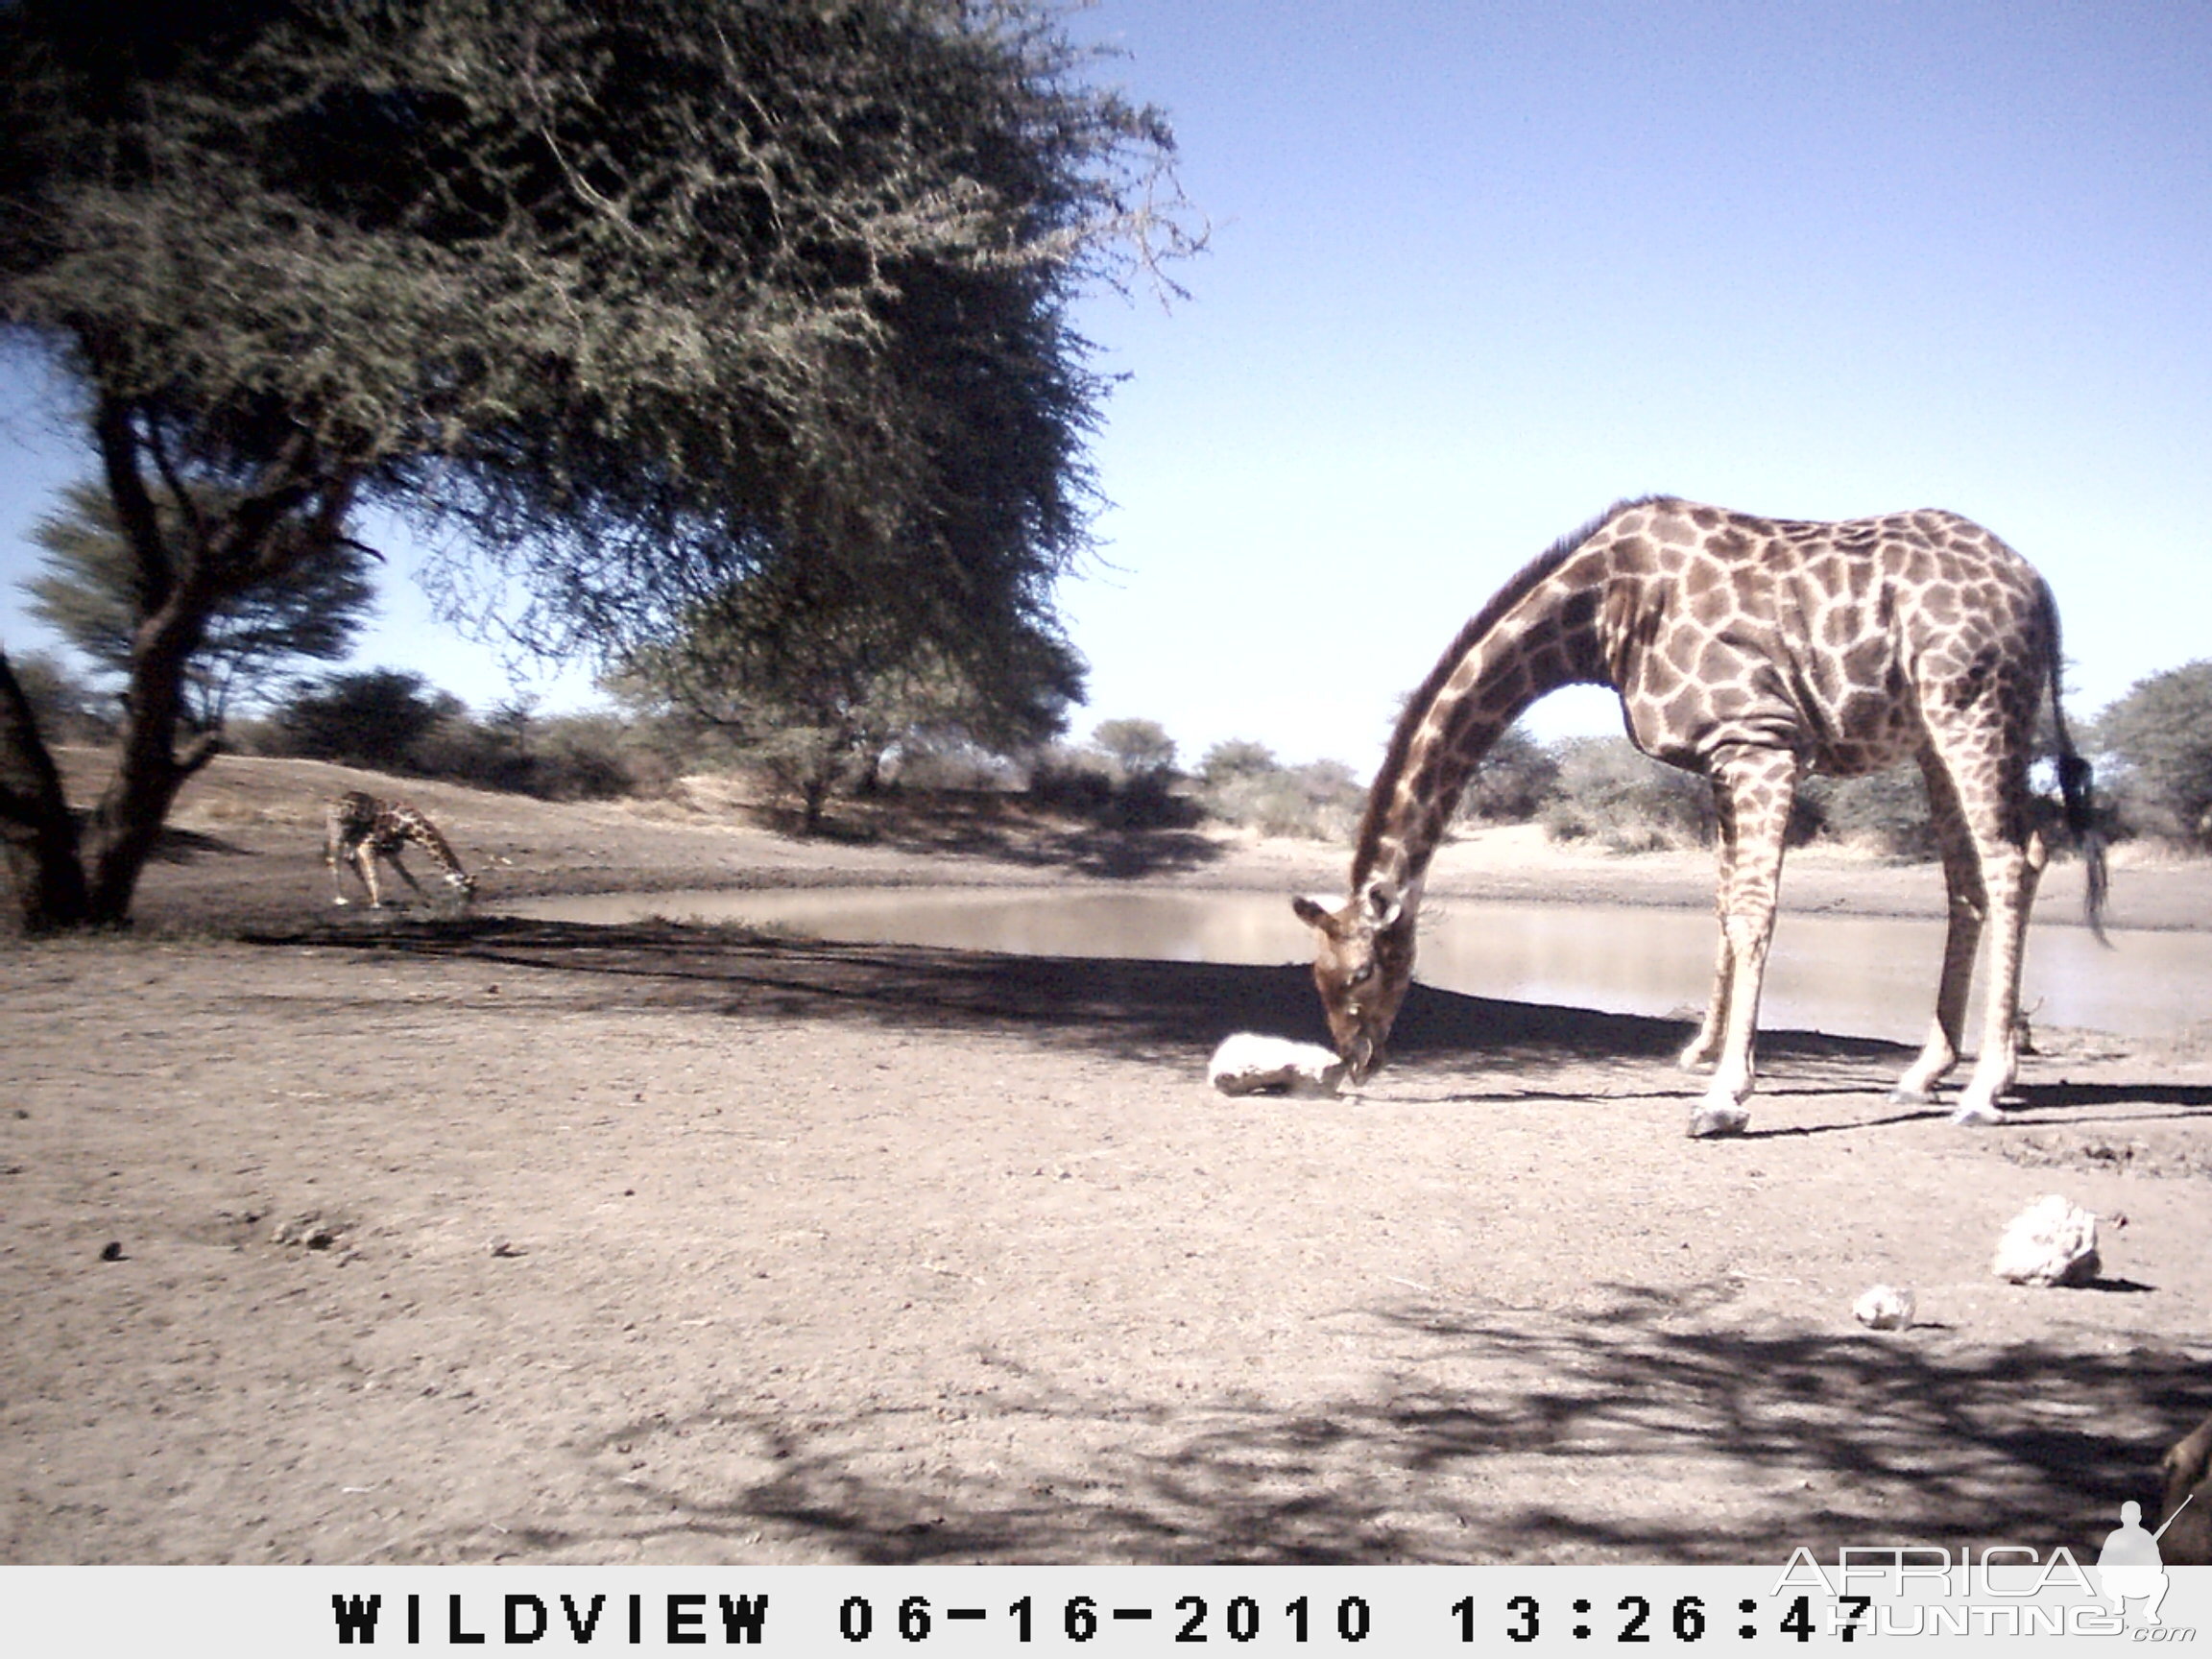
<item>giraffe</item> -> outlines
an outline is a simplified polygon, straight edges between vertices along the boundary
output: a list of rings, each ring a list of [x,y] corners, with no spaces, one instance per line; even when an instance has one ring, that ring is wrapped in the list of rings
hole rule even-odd
[[[376,860],[386,861],[419,896],[425,892],[400,860],[401,847],[411,842],[422,849],[443,871],[445,883],[459,892],[463,903],[474,899],[476,879],[466,872],[447,841],[424,813],[404,801],[385,803],[361,791],[349,791],[327,804],[325,861],[332,876],[334,903],[343,907],[349,902],[342,890],[340,864],[351,865],[367,891],[372,908],[383,907],[376,874]]]
[[[1356,1084],[1374,1071],[1410,981],[1424,874],[1475,764],[1529,703],[1565,684],[1603,684],[1621,695],[1628,736],[1647,755],[1709,778],[1718,806],[1719,944],[1710,1002],[1679,1063],[1712,1076],[1689,1121],[1693,1138],[1739,1134],[1748,1126],[1757,1004],[1773,925],[1787,823],[1799,779],[1809,771],[1850,777],[1916,757],[1928,788],[1949,898],[1947,936],[1930,1035],[1891,1097],[1924,1104],[1959,1059],[1971,974],[1985,922],[1994,941],[1980,1051],[1952,1120],[1986,1124],[2016,1075],[2020,974],[2028,912],[2049,851],[2029,784],[2035,718],[2049,687],[2065,816],[2088,862],[2087,919],[2102,939],[2103,845],[2090,827],[2090,767],[2076,753],[2058,704],[2059,640],[2056,606],[2040,575],[1991,533],[1950,512],[1924,511],[1836,523],[1774,520],[1661,496],[1623,502],[1529,563],[1461,631],[1405,708],[1371,789],[1342,903],[1297,898],[1292,906],[1318,936],[1314,976],[1334,1040]]]

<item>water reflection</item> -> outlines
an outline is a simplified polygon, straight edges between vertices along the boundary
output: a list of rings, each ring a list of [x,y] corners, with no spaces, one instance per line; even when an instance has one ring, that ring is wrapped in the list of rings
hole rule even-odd
[[[1309,937],[1282,896],[968,888],[672,892],[521,901],[503,906],[510,915],[610,924],[657,917],[740,922],[840,942],[906,944],[1060,956],[1108,956],[1263,965],[1310,959]],[[1693,1014],[1708,993],[1717,933],[1709,914],[1655,908],[1432,901],[1424,915],[1419,976],[1428,983],[1469,994],[1639,1015]],[[1943,942],[1939,921],[1794,916],[1785,911],[1777,929],[1761,1020],[1763,1024],[1917,1043],[1929,1022]],[[2038,1024],[2167,1036],[2202,1018],[2212,978],[2212,940],[2199,933],[2115,932],[2116,950],[2104,951],[2080,927],[2043,925],[2032,928],[2023,999]]]

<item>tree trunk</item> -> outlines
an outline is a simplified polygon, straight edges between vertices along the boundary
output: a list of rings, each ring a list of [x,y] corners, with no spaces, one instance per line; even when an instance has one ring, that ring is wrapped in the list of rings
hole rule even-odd
[[[24,931],[36,936],[84,925],[90,912],[75,821],[69,809],[55,761],[37,731],[28,701],[0,650],[0,833]]]
[[[803,811],[802,835],[810,838],[820,830],[831,781],[828,773],[820,769],[809,771],[803,784],[802,793]]]
[[[186,667],[204,627],[207,609],[181,590],[140,628],[134,646],[117,768],[92,818],[88,920],[94,926],[128,926],[136,885],[160,838],[168,811],[180,787],[217,751],[217,739],[209,733],[195,736],[180,755],[176,746]]]

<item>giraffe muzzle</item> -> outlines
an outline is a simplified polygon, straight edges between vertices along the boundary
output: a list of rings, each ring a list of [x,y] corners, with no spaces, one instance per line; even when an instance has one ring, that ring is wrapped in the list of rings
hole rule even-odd
[[[1382,1064],[1383,1056],[1382,1046],[1373,1038],[1363,1033],[1352,1038],[1339,1048],[1339,1057],[1345,1064],[1348,1081],[1355,1085],[1362,1084]]]

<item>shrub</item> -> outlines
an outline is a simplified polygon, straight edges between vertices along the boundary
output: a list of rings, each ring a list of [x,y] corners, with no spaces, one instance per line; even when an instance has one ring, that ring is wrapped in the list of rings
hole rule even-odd
[[[1564,841],[1594,839],[1611,851],[1628,853],[1710,844],[1716,821],[1711,786],[1702,777],[1656,762],[1621,738],[1570,739],[1557,746],[1560,773],[1540,815],[1551,839]]]
[[[1165,776],[1172,773],[1176,757],[1176,744],[1158,722],[1142,719],[1122,718],[1100,722],[1094,730],[1090,746],[1108,760],[1115,775],[1123,780],[1134,780],[1155,774]]]
[[[433,689],[422,675],[401,670],[375,669],[333,674],[318,680],[299,682],[270,715],[276,742],[281,753],[376,770],[421,771],[415,751],[443,721],[467,713],[465,706],[449,694]]]
[[[1851,778],[1809,780],[1800,796],[1816,807],[1821,830],[1834,838],[1860,844],[1886,857],[1923,862],[1939,855],[1924,781],[1916,762],[1909,761],[1879,772]]]
[[[1210,789],[1223,786],[1236,780],[1262,776],[1278,771],[1279,764],[1272,751],[1263,743],[1243,739],[1228,739],[1214,744],[1200,761],[1197,776],[1201,783]]]
[[[1462,819],[1482,823],[1524,823],[1537,817],[1559,781],[1561,760],[1557,751],[1540,743],[1518,723],[1501,734],[1481,762],[1463,793],[1457,812]]]
[[[1210,818],[1266,835],[1327,840],[1347,839],[1362,811],[1364,793],[1351,770],[1340,761],[1324,759],[1294,767],[1282,766],[1264,746],[1242,739],[1215,745],[1201,764],[1199,801]]]
[[[89,744],[110,742],[117,733],[116,698],[97,690],[57,658],[45,652],[31,652],[9,658],[9,665],[28,704],[38,732],[48,743]]]
[[[536,719],[525,702],[503,706],[480,720],[463,703],[412,672],[377,669],[302,683],[267,718],[232,733],[249,752],[295,756],[560,801],[616,798],[636,792],[642,779],[665,785],[676,774],[652,738],[613,715],[590,713]]]
[[[2101,714],[2096,724],[2101,743],[2117,762],[2109,779],[2125,826],[2137,831],[2164,836],[2200,848],[2212,848],[2212,661],[2201,661],[2144,678]]]

